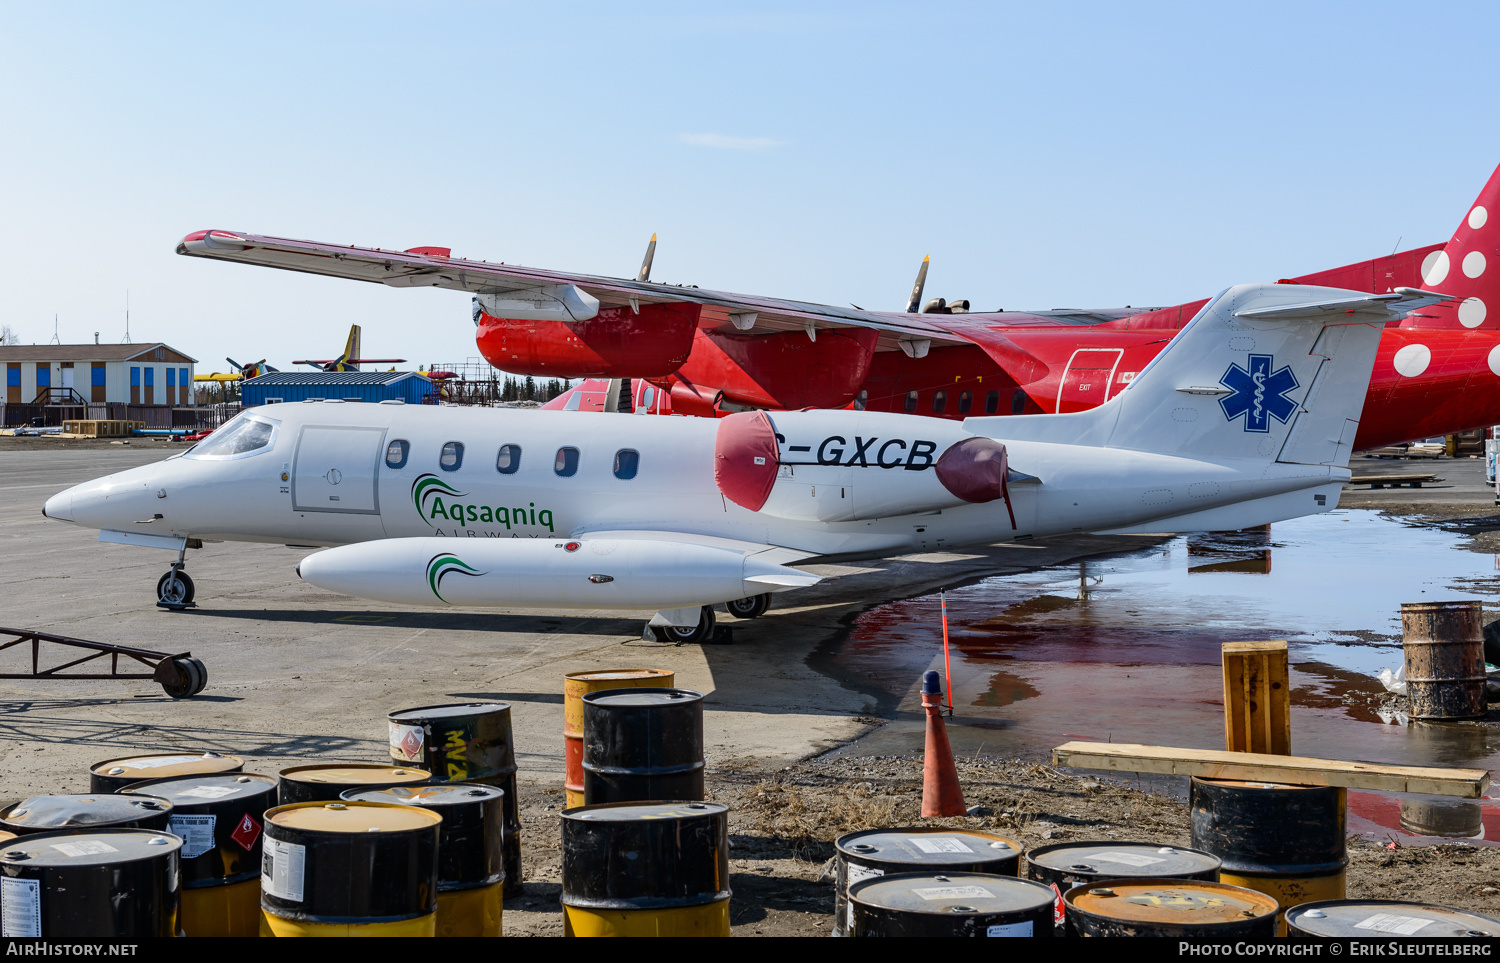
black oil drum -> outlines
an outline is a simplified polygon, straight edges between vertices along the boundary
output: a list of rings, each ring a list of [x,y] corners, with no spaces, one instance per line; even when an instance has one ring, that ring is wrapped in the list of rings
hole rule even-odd
[[[405,709],[388,714],[389,753],[394,763],[413,763],[431,771],[433,782],[477,782],[503,789],[505,874],[505,896],[513,896],[522,893],[521,834],[515,753],[509,703],[463,703]]]
[[[571,808],[562,811],[562,895],[566,936],[730,936],[727,807],[714,803],[631,802]]]
[[[1069,936],[1102,937],[1164,937],[1184,939],[1269,941],[1275,937],[1278,903],[1262,892],[1241,887],[1198,880],[1161,878],[1124,878],[1081,884],[1064,893],[1067,932]]]
[[[1017,877],[1023,845],[1016,840],[983,831],[909,827],[869,830],[846,834],[836,839],[836,895],[834,936],[844,935],[852,921],[852,910],[847,900],[848,886],[876,876],[910,873],[973,873]]]
[[[395,766],[355,763],[332,763],[287,768],[280,771],[278,786],[278,805],[284,806],[304,802],[337,802],[342,793],[351,789],[385,788],[397,785],[410,785],[426,783],[430,780],[430,773],[425,769],[409,766]]]
[[[868,878],[851,884],[848,895],[852,921],[847,935],[855,937],[1053,937],[1053,893],[1047,885],[1010,876],[955,872],[951,873],[907,873]]]
[[[1346,891],[1346,789],[1335,787],[1313,787],[1192,777],[1190,792],[1193,845],[1222,859],[1221,882],[1258,890],[1274,898],[1284,910],[1308,902],[1344,899]]]
[[[0,852],[0,902],[3,906],[3,936],[7,938],[39,937],[52,939],[173,937],[179,935],[179,851],[183,842],[170,834],[143,830],[113,829],[96,831],[35,833],[10,841]]]
[[[264,812],[276,805],[277,778],[255,774],[227,773],[212,775],[190,775],[146,781],[127,786],[121,793],[160,796],[173,804],[169,831],[185,842],[180,854],[182,873],[182,904],[181,927],[186,936],[258,937],[260,921],[260,877]]]
[[[1436,939],[1500,937],[1500,919],[1485,915],[1440,905],[1384,900],[1340,900],[1307,903],[1285,910],[1287,936],[1296,939],[1341,938],[1387,939],[1396,938]]]
[[[1063,894],[1076,885],[1100,880],[1127,877],[1158,877],[1218,881],[1220,872],[1220,860],[1212,854],[1192,849],[1152,843],[1111,840],[1097,840],[1053,844],[1034,848],[1028,852],[1026,877],[1050,885],[1055,895],[1053,920],[1061,928],[1064,922]]]
[[[583,749],[584,797],[587,805],[646,800],[695,801],[704,799],[704,776],[702,694],[685,689],[632,688],[597,691],[583,697]]]
[[[167,753],[141,754],[106,760],[90,767],[90,791],[96,793],[114,793],[133,783],[184,775],[238,772],[243,768],[243,759],[212,752],[175,752]]]
[[[278,807],[266,812],[262,872],[263,935],[309,937],[334,936],[434,936],[437,889],[437,858],[442,818],[428,809],[364,802],[311,802]]]
[[[28,833],[111,828],[129,828],[168,831],[173,806],[166,799],[153,796],[122,797],[117,794],[46,794],[30,797],[0,811],[0,827],[21,836]]]
[[[497,787],[475,783],[451,783],[413,787],[397,787],[380,790],[352,790],[342,794],[345,801],[362,801],[424,807],[442,817],[439,851],[437,913],[436,925],[438,937],[500,937],[502,933],[504,870],[503,828],[504,792]]]

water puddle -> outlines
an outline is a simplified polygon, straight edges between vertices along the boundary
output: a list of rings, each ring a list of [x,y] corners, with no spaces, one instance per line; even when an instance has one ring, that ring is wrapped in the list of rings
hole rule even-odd
[[[1223,748],[1220,645],[1232,641],[1284,639],[1290,643],[1293,689],[1292,750],[1295,754],[1398,764],[1497,768],[1500,764],[1500,725],[1475,723],[1409,724],[1382,708],[1378,669],[1401,666],[1399,603],[1477,598],[1493,608],[1500,599],[1495,557],[1465,550],[1463,535],[1361,510],[1343,510],[1277,524],[1268,530],[1178,536],[1146,550],[969,584],[947,592],[955,749],[1035,758],[1068,739]],[[944,670],[940,597],[935,595],[878,605],[860,616],[838,649],[828,655],[829,668],[882,695],[900,719],[915,719],[921,710],[916,688],[922,670]],[[887,739],[920,743],[920,733],[894,727]],[[1455,825],[1428,817],[1412,825]]]

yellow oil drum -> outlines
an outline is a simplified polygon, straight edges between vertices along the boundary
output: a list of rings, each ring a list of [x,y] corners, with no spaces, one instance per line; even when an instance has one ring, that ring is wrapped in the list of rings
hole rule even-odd
[[[261,875],[261,935],[283,937],[342,936],[435,936],[436,929],[437,859],[442,818],[433,812],[415,807],[366,802],[310,802],[278,807],[267,811]]]
[[[140,754],[106,760],[90,766],[90,791],[96,793],[113,793],[137,782],[187,775],[239,772],[243,767],[243,760],[237,757],[207,751]]]
[[[620,669],[616,670],[594,670],[566,674],[564,682],[565,788],[567,808],[584,805],[583,738],[583,697],[593,692],[611,689],[647,687],[673,688],[675,680],[675,672],[663,669]]]
[[[504,837],[504,791],[497,787],[475,783],[451,783],[377,790],[355,790],[344,793],[344,801],[364,801],[417,806],[437,812],[442,818],[439,853],[436,935],[440,937],[501,937],[502,929],[504,883],[506,879]]]
[[[412,785],[428,782],[431,778],[430,771],[417,767],[354,763],[333,763],[292,767],[280,771],[278,786],[278,805],[285,806],[302,802],[337,802],[342,793],[351,789],[382,788],[398,785]]]
[[[168,830],[185,842],[180,854],[181,874],[181,930],[188,937],[254,937],[260,932],[260,884],[264,813],[276,804],[277,780],[269,775],[234,773],[180,776],[135,783],[123,789],[121,795],[146,794],[166,799],[173,804]]]
[[[1064,893],[1067,935],[1094,937],[1162,937],[1222,941],[1271,939],[1275,934],[1278,903],[1264,893],[1246,888],[1201,880],[1145,877],[1112,879],[1080,884]]]
[[[730,936],[729,903],[731,894],[728,873],[727,806],[709,802],[649,803],[630,802],[573,808],[562,811],[562,901],[566,936]]]
[[[1282,911],[1305,902],[1343,899],[1346,892],[1346,790],[1338,787],[1314,787],[1193,777],[1190,790],[1193,846],[1222,860],[1219,882],[1256,890],[1276,899]],[[1285,934],[1284,920],[1278,917],[1278,932]]]

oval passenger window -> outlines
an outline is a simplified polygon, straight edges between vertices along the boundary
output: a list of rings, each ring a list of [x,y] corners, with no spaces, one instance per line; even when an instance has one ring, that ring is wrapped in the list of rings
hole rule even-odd
[[[986,394],[984,410],[987,415],[993,415],[997,413],[999,406],[999,391],[991,391]]]
[[[639,452],[629,449],[622,449],[615,454],[613,473],[617,479],[626,480],[632,479],[637,475],[639,464]]]
[[[388,444],[385,461],[388,467],[394,469],[403,468],[408,461],[410,444],[404,440],[393,440]]]
[[[464,450],[463,444],[458,442],[448,442],[442,446],[440,458],[440,467],[446,471],[456,471],[461,467]]]
[[[557,452],[554,469],[557,475],[565,477],[574,475],[578,469],[579,459],[579,449],[571,447],[562,447]]]
[[[932,403],[932,409],[934,413],[940,413],[944,412],[946,405],[946,391],[939,391],[935,392]]]
[[[904,409],[906,413],[915,413],[918,405],[918,391],[912,390],[907,393],[905,400],[905,407]]]
[[[508,444],[501,447],[498,452],[496,466],[499,472],[505,474],[513,474],[518,470],[521,457],[521,449],[519,445]]]
[[[970,411],[972,404],[972,395],[969,391],[965,391],[960,394],[958,401],[958,412],[961,414],[966,414]]]

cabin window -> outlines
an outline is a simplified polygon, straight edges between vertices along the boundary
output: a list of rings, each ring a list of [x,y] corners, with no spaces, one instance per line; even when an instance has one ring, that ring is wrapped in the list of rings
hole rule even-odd
[[[196,459],[224,459],[244,457],[269,450],[274,444],[278,422],[259,416],[241,415],[230,421],[185,453],[184,457]]]
[[[967,415],[972,406],[972,394],[968,391],[964,391],[959,395],[958,402],[958,413]]]
[[[514,474],[519,468],[521,457],[521,446],[510,444],[500,446],[497,456],[496,466],[498,471],[503,474]]]
[[[573,475],[577,472],[579,461],[579,449],[571,447],[564,447],[557,450],[554,469],[557,476],[568,477]]]
[[[390,469],[402,469],[408,461],[410,446],[406,440],[392,440],[387,447],[385,462]]]
[[[915,413],[918,405],[918,391],[912,390],[906,394],[904,409],[906,413]]]
[[[1027,403],[1027,396],[1024,390],[1020,389],[1016,389],[1013,393],[1011,401],[1011,413],[1015,415],[1024,414]]]
[[[856,397],[854,402],[855,410],[867,410],[868,394],[867,390],[862,389]]]
[[[984,409],[986,415],[994,415],[998,412],[999,406],[999,392],[992,390],[986,394],[985,400]]]
[[[638,451],[629,449],[618,450],[614,459],[613,473],[616,478],[623,480],[629,480],[635,478],[638,471],[640,457]]]
[[[932,409],[934,413],[939,414],[944,412],[946,405],[946,392],[941,390],[934,393],[932,404]]]
[[[446,471],[458,471],[463,463],[464,445],[454,440],[444,444],[441,451],[439,463],[441,468]]]

